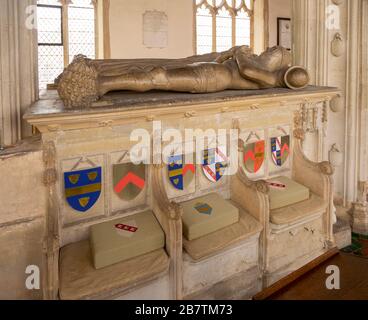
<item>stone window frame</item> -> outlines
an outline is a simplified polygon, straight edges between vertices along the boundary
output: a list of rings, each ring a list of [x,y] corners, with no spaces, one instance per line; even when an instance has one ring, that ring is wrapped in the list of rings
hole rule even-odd
[[[237,6],[236,3],[239,1],[233,0],[193,0],[193,15],[194,19],[193,28],[194,32],[193,37],[193,48],[196,55],[197,53],[197,13],[198,9],[204,6],[209,10],[212,16],[212,52],[216,52],[217,46],[217,36],[216,31],[217,17],[219,10],[225,8],[230,14],[232,18],[232,46],[236,46],[236,18],[239,12],[243,10],[247,13],[250,18],[250,47],[254,49],[254,4],[255,0],[249,0],[250,4],[250,8],[246,5],[247,0],[241,0],[241,4]]]
[[[68,30],[69,25],[68,21],[69,17],[68,13],[69,5],[73,5],[73,0],[56,0],[56,2],[60,3],[61,13],[61,38],[62,36],[61,43],[59,45],[63,46],[63,57],[64,63],[63,68],[67,67],[71,61],[70,62],[69,47],[69,28]],[[97,58],[99,53],[98,24],[98,0],[90,0],[91,4],[94,8],[94,15],[95,21],[94,25],[95,45],[95,57]],[[39,4],[37,0],[36,1],[38,7],[55,7],[55,5]],[[48,88],[52,88],[53,84],[48,84]],[[38,45],[46,45],[38,43]]]

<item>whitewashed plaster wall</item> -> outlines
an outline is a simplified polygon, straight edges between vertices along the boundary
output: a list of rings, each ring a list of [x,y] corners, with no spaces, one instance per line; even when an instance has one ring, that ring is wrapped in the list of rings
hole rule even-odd
[[[194,51],[193,44],[193,2],[190,0],[127,0],[110,0],[110,32],[111,54],[111,58],[178,58],[192,55]],[[143,43],[143,14],[147,11],[153,10],[165,12],[168,18],[168,46],[165,48],[147,48]]]
[[[109,28],[111,51],[111,58],[180,58],[193,55],[195,51],[194,26],[194,9],[193,0],[110,0],[109,17]],[[147,48],[143,43],[143,14],[147,11],[153,10],[165,12],[168,18],[168,46],[165,48]],[[255,29],[254,46],[256,54],[262,52],[264,48],[264,0],[257,0],[255,3]]]
[[[277,30],[278,28],[277,23],[277,19],[278,17],[285,18],[291,18],[292,10],[292,1],[294,0],[265,0],[269,2],[268,7],[269,5],[269,42],[268,46],[271,47],[277,45]]]
[[[263,52],[265,48],[265,17],[264,13],[265,7],[265,0],[256,0],[254,3],[254,51],[257,55]]]

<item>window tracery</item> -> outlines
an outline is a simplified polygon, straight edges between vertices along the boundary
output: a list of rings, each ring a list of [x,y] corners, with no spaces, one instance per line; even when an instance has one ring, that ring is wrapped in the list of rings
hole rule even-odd
[[[244,45],[253,46],[253,0],[194,0],[195,10],[195,34],[196,50],[197,54],[203,54],[218,51],[224,51],[236,45]]]

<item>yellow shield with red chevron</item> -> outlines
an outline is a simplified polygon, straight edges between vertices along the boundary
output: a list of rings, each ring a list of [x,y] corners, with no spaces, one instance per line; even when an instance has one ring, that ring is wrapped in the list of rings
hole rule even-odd
[[[136,165],[132,163],[124,163],[120,164],[113,164],[113,185],[114,191],[122,200],[126,201],[130,201],[134,199],[144,190],[145,186],[145,178],[146,166],[143,164]]]

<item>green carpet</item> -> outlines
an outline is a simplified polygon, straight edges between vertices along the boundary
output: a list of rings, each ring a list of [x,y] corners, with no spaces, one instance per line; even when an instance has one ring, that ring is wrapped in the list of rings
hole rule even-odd
[[[350,254],[367,259],[368,259],[368,236],[356,234],[357,233],[352,233],[352,245],[343,249],[342,248],[342,252]]]

